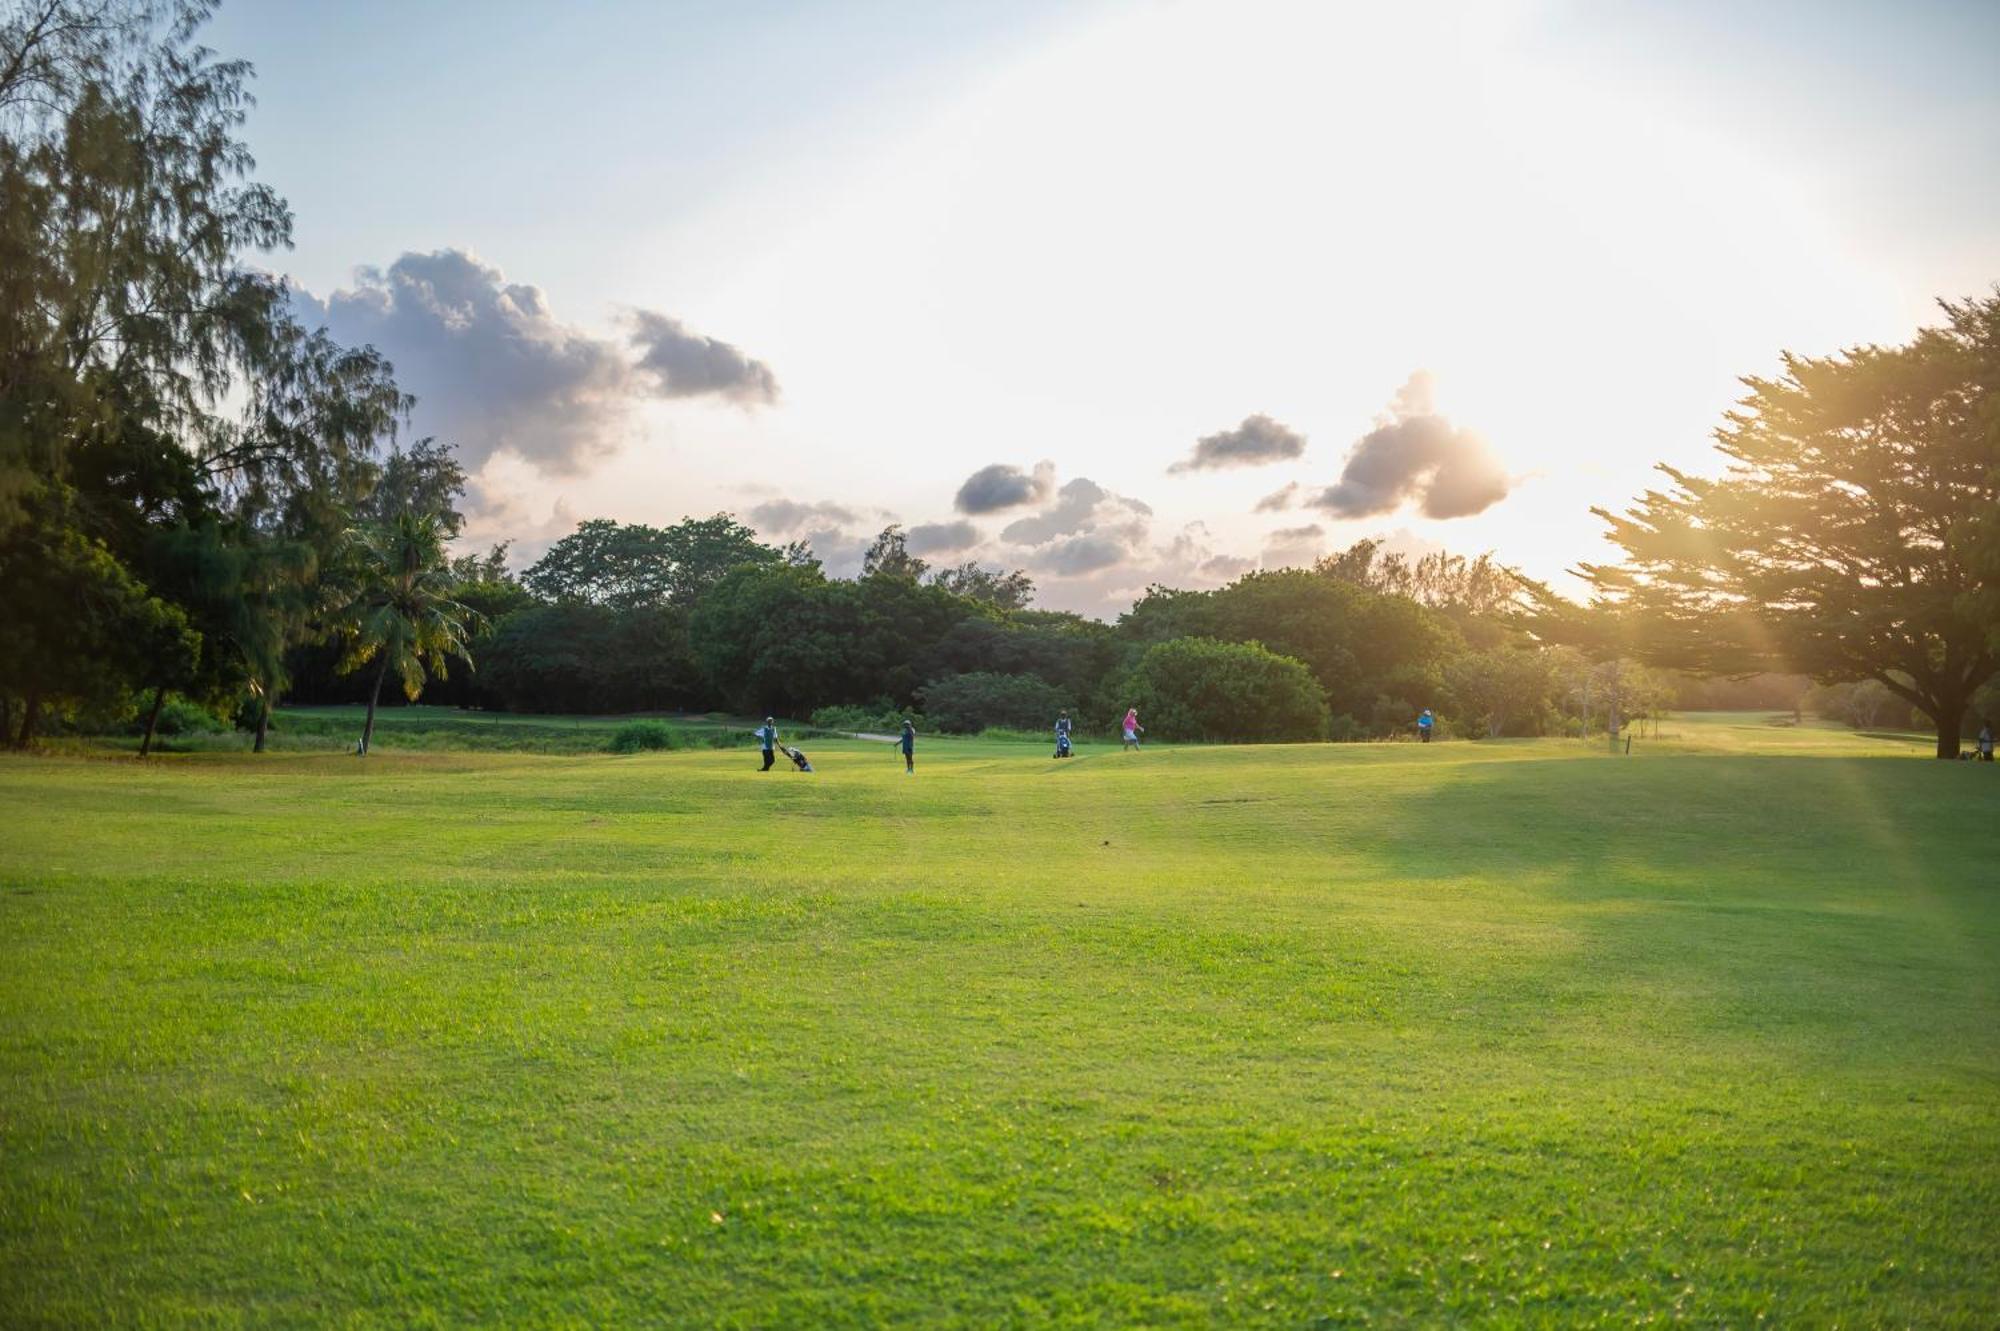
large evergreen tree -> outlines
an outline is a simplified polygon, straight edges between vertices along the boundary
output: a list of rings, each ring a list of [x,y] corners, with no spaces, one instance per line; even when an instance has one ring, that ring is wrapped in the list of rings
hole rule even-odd
[[[1639,648],[1657,663],[1710,672],[1794,670],[1827,682],[1874,679],[1934,721],[1938,757],[1956,757],[1968,701],[2000,665],[2000,643],[1992,636],[1993,594],[2000,571],[1972,549],[1971,528],[1995,511],[2000,453],[2000,296],[1944,306],[1945,323],[1899,348],[1864,347],[1821,359],[1787,354],[1780,377],[1745,379],[1749,391],[1716,434],[1728,465],[1717,479],[1663,467],[1673,486],[1648,493],[1624,516],[1598,510],[1627,561],[1582,569],[1607,600],[1625,607]]]
[[[249,65],[217,58],[195,40],[212,7],[200,0],[29,0],[0,9],[0,531],[26,523],[16,549],[37,546],[62,557],[14,564],[5,591],[19,633],[37,642],[33,672],[24,653],[0,663],[0,701],[55,698],[35,682],[45,674],[149,692],[155,711],[168,689],[203,692],[246,683],[266,696],[282,683],[283,646],[307,633],[327,602],[315,575],[385,479],[380,449],[409,405],[377,352],[342,348],[296,322],[284,284],[247,256],[289,245],[292,219],[284,201],[257,180],[241,131],[249,101]],[[170,605],[200,642],[191,664],[176,634],[128,634],[113,651],[38,615],[60,614],[65,587],[94,568],[96,605]],[[427,442],[389,459],[385,499],[455,493],[464,478],[444,450]]]

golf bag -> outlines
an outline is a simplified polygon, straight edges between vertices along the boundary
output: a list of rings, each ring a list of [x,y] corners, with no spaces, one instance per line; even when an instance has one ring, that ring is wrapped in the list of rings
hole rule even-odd
[[[1071,757],[1071,742],[1069,733],[1065,731],[1057,733],[1054,757],[1060,759]]]
[[[813,770],[806,756],[802,751],[796,748],[785,747],[783,751],[792,762],[797,770],[803,772],[812,772]]]

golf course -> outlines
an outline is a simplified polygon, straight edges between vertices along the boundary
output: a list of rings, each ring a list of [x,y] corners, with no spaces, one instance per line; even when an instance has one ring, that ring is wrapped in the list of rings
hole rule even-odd
[[[1146,748],[1087,742],[1061,763],[1040,742],[923,739],[912,778],[887,744],[813,739],[814,773],[759,772],[751,749],[633,754],[398,751],[390,724],[374,752],[9,755],[0,777],[0,1325],[939,1325],[1996,1326],[2000,1321],[2000,782],[1992,765],[1928,761],[1931,740],[1744,713],[1671,717],[1623,757],[1575,740]]]

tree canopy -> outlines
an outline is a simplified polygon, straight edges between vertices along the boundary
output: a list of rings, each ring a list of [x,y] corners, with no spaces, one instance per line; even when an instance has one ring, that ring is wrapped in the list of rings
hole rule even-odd
[[[1873,679],[1934,721],[1939,757],[1956,756],[1967,702],[2000,665],[1992,618],[1995,571],[1981,541],[2000,494],[2000,297],[1944,306],[1946,321],[1903,347],[1862,347],[1831,357],[1784,356],[1781,376],[1744,379],[1748,392],[1717,433],[1717,448],[1728,461],[1721,477],[1703,477],[1662,466],[1672,486],[1648,492],[1623,516],[1599,510],[1626,562],[1582,568],[1606,601],[1622,608],[1636,647],[1656,662],[1709,672],[1796,670],[1823,681]]]
[[[583,522],[573,534],[556,542],[524,575],[522,581],[531,591],[548,601],[598,604],[619,610],[670,605],[691,606],[700,594],[734,568],[745,565],[774,565],[785,561],[785,552],[758,541],[754,532],[726,513],[703,519],[689,519],[665,528],[596,519]]]

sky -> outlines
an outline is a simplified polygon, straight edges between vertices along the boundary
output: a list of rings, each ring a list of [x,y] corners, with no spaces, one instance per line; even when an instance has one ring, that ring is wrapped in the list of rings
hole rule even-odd
[[[1114,617],[1151,583],[1203,587],[1379,536],[1408,551],[1485,552],[1543,578],[1609,555],[1591,506],[1623,507],[1653,481],[1655,463],[1717,470],[1710,434],[1749,374],[1773,374],[1780,355],[1905,340],[1947,299],[1984,294],[2000,277],[2000,4],[1502,0],[1404,5],[1181,0],[483,4],[234,0],[203,39],[258,69],[249,146],[297,214],[295,248],[260,260],[292,278],[304,316],[388,353],[417,402],[410,432],[451,440],[472,475],[467,542],[510,541],[518,565],[589,517],[656,523],[729,510],[773,540],[808,539],[832,573],[851,573],[874,532],[900,521],[926,559],[1027,568],[1044,606]]]

